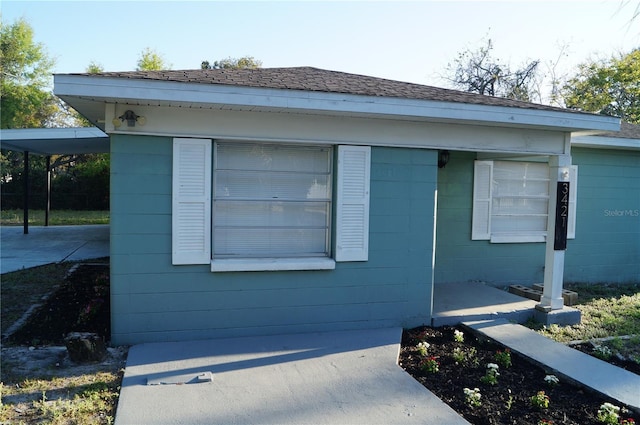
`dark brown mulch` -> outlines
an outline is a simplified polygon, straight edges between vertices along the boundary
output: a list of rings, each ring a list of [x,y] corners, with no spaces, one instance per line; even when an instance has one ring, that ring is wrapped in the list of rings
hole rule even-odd
[[[550,421],[554,424],[572,424],[579,425],[600,424],[596,416],[601,405],[606,401],[621,407],[620,403],[597,394],[587,389],[577,387],[562,381],[556,386],[551,386],[545,383],[546,370],[533,365],[523,358],[511,352],[512,366],[508,368],[500,367],[497,385],[491,385],[480,380],[486,373],[487,363],[496,363],[495,352],[506,349],[492,341],[480,340],[462,328],[444,327],[438,328],[422,327],[404,331],[400,357],[400,365],[417,380],[460,414],[472,424],[510,424],[535,425],[544,420]],[[434,373],[425,372],[420,365],[424,358],[415,346],[424,339],[429,345],[427,357],[433,356],[438,363],[439,371]],[[457,365],[452,354],[457,347],[467,353],[474,347],[477,351],[477,365],[468,359]],[[472,389],[479,388],[481,395],[481,407],[471,407],[465,402],[464,387]],[[543,409],[533,406],[530,399],[540,391],[544,391],[549,398],[549,408]],[[454,329],[464,331],[464,342],[454,342]],[[630,412],[620,416],[623,418],[633,418],[636,422],[640,422],[640,417]]]
[[[64,337],[71,332],[91,332],[99,334],[107,342],[110,338],[110,308],[109,263],[102,264],[93,263],[89,264],[78,264],[76,269],[61,284],[58,290],[48,298],[46,302],[31,315],[24,325],[8,338],[7,343],[19,345],[64,345]]]

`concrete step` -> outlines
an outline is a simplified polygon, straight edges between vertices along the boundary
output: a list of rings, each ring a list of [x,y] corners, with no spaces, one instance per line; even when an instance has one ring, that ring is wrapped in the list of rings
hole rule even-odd
[[[560,378],[586,386],[604,395],[612,398],[640,413],[640,376],[588,355],[545,337],[523,326],[510,323],[503,319],[485,321],[467,322],[462,324],[475,332],[490,338],[531,360],[550,369]]]

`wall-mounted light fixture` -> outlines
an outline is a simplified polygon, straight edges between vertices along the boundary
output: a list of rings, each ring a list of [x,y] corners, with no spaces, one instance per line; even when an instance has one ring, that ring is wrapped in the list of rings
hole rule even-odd
[[[137,123],[142,126],[146,124],[146,119],[144,116],[140,116],[136,114],[131,110],[127,110],[125,113],[120,116],[113,119],[112,122],[113,126],[117,128],[121,126],[122,122],[127,121],[127,127],[134,127]]]
[[[438,156],[438,168],[444,168],[447,164],[449,162],[450,154],[448,150],[440,150]]]

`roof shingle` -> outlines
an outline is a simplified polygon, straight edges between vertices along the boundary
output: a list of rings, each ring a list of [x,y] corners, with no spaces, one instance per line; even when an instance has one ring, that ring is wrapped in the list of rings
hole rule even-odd
[[[210,84],[291,90],[296,90],[369,96],[438,101],[494,106],[512,107],[561,112],[580,112],[572,110],[556,107],[435,87],[368,76],[320,69],[312,67],[293,67],[285,68],[190,70],[107,72],[92,74],[70,74],[90,76],[189,83]]]

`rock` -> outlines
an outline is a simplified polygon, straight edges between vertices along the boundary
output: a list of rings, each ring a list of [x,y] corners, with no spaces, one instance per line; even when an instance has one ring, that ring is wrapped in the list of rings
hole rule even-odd
[[[107,354],[106,346],[103,340],[99,335],[94,333],[72,332],[65,337],[65,344],[71,361],[78,363],[86,363],[103,361]]]

